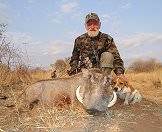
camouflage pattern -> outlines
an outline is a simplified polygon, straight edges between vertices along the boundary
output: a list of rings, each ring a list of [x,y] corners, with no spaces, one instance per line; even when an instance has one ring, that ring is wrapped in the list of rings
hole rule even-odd
[[[95,13],[90,13],[86,16],[85,21],[86,24],[90,19],[93,19],[97,21],[101,21],[100,20],[97,14]]]
[[[85,61],[85,60],[88,56],[92,64],[92,68],[101,68],[99,63],[100,63],[101,54],[104,52],[111,52],[114,58],[113,65],[113,69],[116,75],[117,74],[124,74],[124,67],[123,60],[122,60],[115,44],[112,37],[104,33],[100,32],[99,33],[96,37],[91,37],[86,33],[76,38],[72,55],[70,63],[71,69],[69,72],[69,75],[74,74],[81,71],[79,70],[82,68],[87,68]]]

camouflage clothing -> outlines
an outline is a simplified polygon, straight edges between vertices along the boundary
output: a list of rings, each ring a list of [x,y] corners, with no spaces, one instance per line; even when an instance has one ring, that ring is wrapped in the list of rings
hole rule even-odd
[[[69,73],[70,74],[74,74],[79,71],[80,71],[81,68],[87,68],[85,62],[85,58],[89,57],[90,60],[92,64],[92,68],[101,68],[100,61],[101,55],[103,52],[107,52],[112,53],[113,57],[114,57],[113,66],[115,74],[119,74],[117,73],[123,74],[124,72],[123,60],[121,58],[112,37],[104,33],[100,32],[99,33],[96,37],[91,37],[86,33],[76,38],[72,55],[70,63],[71,69]]]

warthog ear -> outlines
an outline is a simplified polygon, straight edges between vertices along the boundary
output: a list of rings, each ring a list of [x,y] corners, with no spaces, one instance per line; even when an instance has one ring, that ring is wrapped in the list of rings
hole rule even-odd
[[[87,69],[86,68],[82,68],[81,70],[83,74],[83,77],[90,77],[91,76],[91,72]]]

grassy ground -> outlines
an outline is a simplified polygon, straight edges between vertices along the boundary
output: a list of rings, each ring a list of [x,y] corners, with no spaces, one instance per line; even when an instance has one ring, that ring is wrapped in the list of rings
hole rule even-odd
[[[45,108],[40,104],[36,106],[33,110],[27,110],[25,106],[23,106],[23,96],[17,100],[17,99],[24,89],[25,89],[26,85],[22,83],[14,85],[7,85],[1,86],[0,91],[1,95],[0,104],[0,131],[4,131],[11,132],[15,131],[26,132],[44,132],[48,131],[53,132],[57,131],[70,132],[91,132],[97,131],[102,132],[131,132],[146,132],[144,131],[150,132],[154,131],[155,132],[161,132],[162,130],[162,96],[162,68],[153,72],[147,73],[130,73],[126,74],[134,88],[139,90],[142,94],[144,98],[139,104],[128,106],[123,106],[122,102],[119,101],[116,105],[109,109],[106,115],[96,116],[94,117],[87,114],[81,106],[75,108],[71,108],[69,105],[65,105],[64,108],[57,107],[53,108]],[[49,78],[48,74],[43,75],[42,73],[40,78]],[[40,75],[35,74],[34,78],[35,77],[39,78]],[[5,99],[1,97],[8,97]]]

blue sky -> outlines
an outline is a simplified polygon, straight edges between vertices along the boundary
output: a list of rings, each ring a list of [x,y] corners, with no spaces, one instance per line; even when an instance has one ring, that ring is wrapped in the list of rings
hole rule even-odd
[[[47,67],[56,60],[62,58],[71,56],[74,40],[78,36],[85,32],[84,25],[84,19],[86,14],[90,12],[96,12],[99,16],[101,20],[101,31],[111,35],[114,39],[121,55],[126,64],[131,63],[131,61],[138,58],[142,58],[146,59],[152,57],[162,61],[162,25],[161,27],[162,19],[162,7],[161,9],[162,1],[160,0],[95,0],[91,1],[81,0],[0,0],[0,22],[4,22],[8,23],[8,33],[13,39],[18,46],[27,51],[28,55],[28,59],[27,63],[33,66],[40,66]]]

